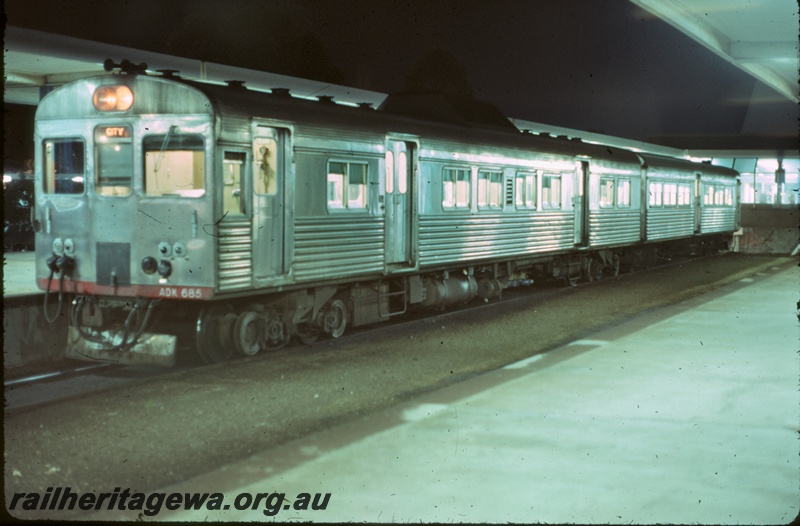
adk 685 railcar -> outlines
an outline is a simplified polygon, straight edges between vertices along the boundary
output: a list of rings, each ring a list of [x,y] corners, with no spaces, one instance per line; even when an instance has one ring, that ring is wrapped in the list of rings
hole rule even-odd
[[[420,97],[396,96],[378,110],[296,98],[282,90],[260,93],[236,83],[226,86],[192,82],[175,77],[127,73],[78,80],[52,91],[40,102],[35,121],[36,209],[36,277],[45,291],[45,316],[69,315],[68,356],[131,363],[174,364],[178,343],[194,346],[205,361],[216,362],[283,346],[294,336],[308,342],[322,335],[341,336],[346,327],[380,322],[416,306],[440,308],[475,298],[497,298],[503,289],[544,277],[597,279],[653,252],[682,242],[722,248],[738,225],[738,175],[733,170],[568,140],[524,134],[496,117],[476,123],[476,112],[438,102],[436,120],[409,116]]]

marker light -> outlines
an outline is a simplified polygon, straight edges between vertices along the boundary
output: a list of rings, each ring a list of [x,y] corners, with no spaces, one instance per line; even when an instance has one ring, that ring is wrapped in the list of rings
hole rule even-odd
[[[124,85],[118,85],[116,86],[101,86],[96,89],[93,96],[93,103],[96,109],[103,111],[124,111],[129,109],[133,103],[133,94],[130,88]]]

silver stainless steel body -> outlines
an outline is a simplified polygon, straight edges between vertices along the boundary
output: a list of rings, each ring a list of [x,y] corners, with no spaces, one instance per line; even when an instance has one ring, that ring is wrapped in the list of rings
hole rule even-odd
[[[307,340],[324,333],[338,337],[348,323],[357,325],[382,321],[415,305],[440,307],[479,296],[496,298],[504,288],[545,276],[575,279],[583,273],[598,278],[603,267],[618,272],[620,261],[657,242],[681,240],[694,243],[708,234],[727,235],[738,228],[738,174],[732,170],[571,141],[487,127],[451,125],[380,111],[298,99],[276,90],[270,93],[143,75],[124,74],[78,80],[44,97],[36,115],[36,277],[40,288],[72,297],[70,353],[103,359],[141,349],[140,337],[155,345],[148,324],[162,324],[161,331],[179,334],[186,328],[205,359],[215,362],[229,357],[228,347],[249,354],[284,344],[292,334]],[[154,353],[174,362],[176,338]],[[119,106],[99,110],[107,99]]]

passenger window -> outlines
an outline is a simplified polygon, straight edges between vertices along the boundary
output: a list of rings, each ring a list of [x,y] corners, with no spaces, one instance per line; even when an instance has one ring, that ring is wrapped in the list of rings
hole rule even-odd
[[[663,189],[664,193],[663,202],[664,206],[673,207],[677,205],[677,195],[678,191],[677,188],[677,184],[670,183],[668,184],[664,184]]]
[[[502,208],[502,172],[479,171],[478,176],[478,207],[482,209],[487,208]]]
[[[545,209],[561,209],[561,175],[545,174],[542,177],[542,207]]]
[[[662,183],[656,182],[650,182],[649,185],[649,205],[652,207],[662,207],[662,187],[663,187]]]
[[[277,193],[278,183],[277,179],[278,173],[277,142],[273,139],[265,139],[261,138],[256,141],[254,181],[254,189],[256,193],[264,195],[274,195]]]
[[[387,150],[385,157],[385,165],[386,169],[385,174],[385,192],[388,194],[392,194],[394,191],[394,155],[392,150]]]
[[[626,178],[622,178],[617,180],[617,207],[631,207],[631,180]]]
[[[329,161],[328,166],[328,199],[328,209],[363,209],[367,207],[367,199],[368,163]]]
[[[225,152],[223,163],[223,211],[225,218],[234,215],[240,215],[245,213],[245,209],[242,192],[242,179],[246,158],[246,154],[242,152]]]
[[[602,208],[614,207],[614,178],[601,178],[600,183],[599,206]]]
[[[687,206],[691,205],[691,185],[684,183],[680,183],[678,186],[678,206]]]
[[[398,156],[398,190],[400,194],[406,194],[408,186],[408,168],[407,155],[405,151],[401,151]]]
[[[706,185],[705,189],[704,200],[704,205],[713,205],[715,197],[715,190],[713,185]]]
[[[85,150],[84,142],[80,139],[50,139],[43,142],[43,165],[42,169],[44,190],[45,194],[83,194],[85,172],[84,168]]]
[[[518,173],[516,176],[516,195],[515,202],[517,208],[521,208],[536,209],[536,178],[535,174],[529,173]]]
[[[143,141],[145,182],[145,194],[149,196],[176,196],[197,198],[204,195],[205,167],[204,140],[201,135],[193,134],[177,134],[174,126],[167,134],[147,136]]]
[[[102,126],[95,129],[95,152],[96,156],[95,169],[95,192],[100,195],[109,196],[126,196],[131,194],[133,163],[133,149],[131,127],[126,125],[119,126]]]
[[[721,188],[718,190],[715,189],[715,197],[714,204],[718,206],[725,206],[727,202],[728,204],[729,198],[732,205],[732,195],[729,188]]]
[[[443,197],[442,206],[445,208],[470,208],[470,195],[471,191],[470,178],[470,170],[463,168],[444,168],[443,173]]]

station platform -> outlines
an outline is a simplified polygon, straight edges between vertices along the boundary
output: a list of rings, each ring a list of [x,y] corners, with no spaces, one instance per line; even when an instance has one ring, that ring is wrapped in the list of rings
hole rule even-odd
[[[800,410],[797,300],[800,271],[797,266],[775,267],[687,302],[645,313],[625,323],[564,346],[422,396],[406,404],[302,438],[161,491],[223,493],[228,510],[162,511],[146,520],[382,522],[662,523],[785,524],[797,518],[800,499]],[[243,493],[285,493],[287,501],[271,516],[263,501],[254,509],[236,510],[235,499]],[[325,509],[298,511],[291,506],[300,493],[330,495]],[[100,517],[131,518],[117,510]]]
[[[3,274],[3,294],[4,298],[40,294],[43,292],[35,284],[35,254],[32,250],[28,252],[14,252],[4,253]]]

